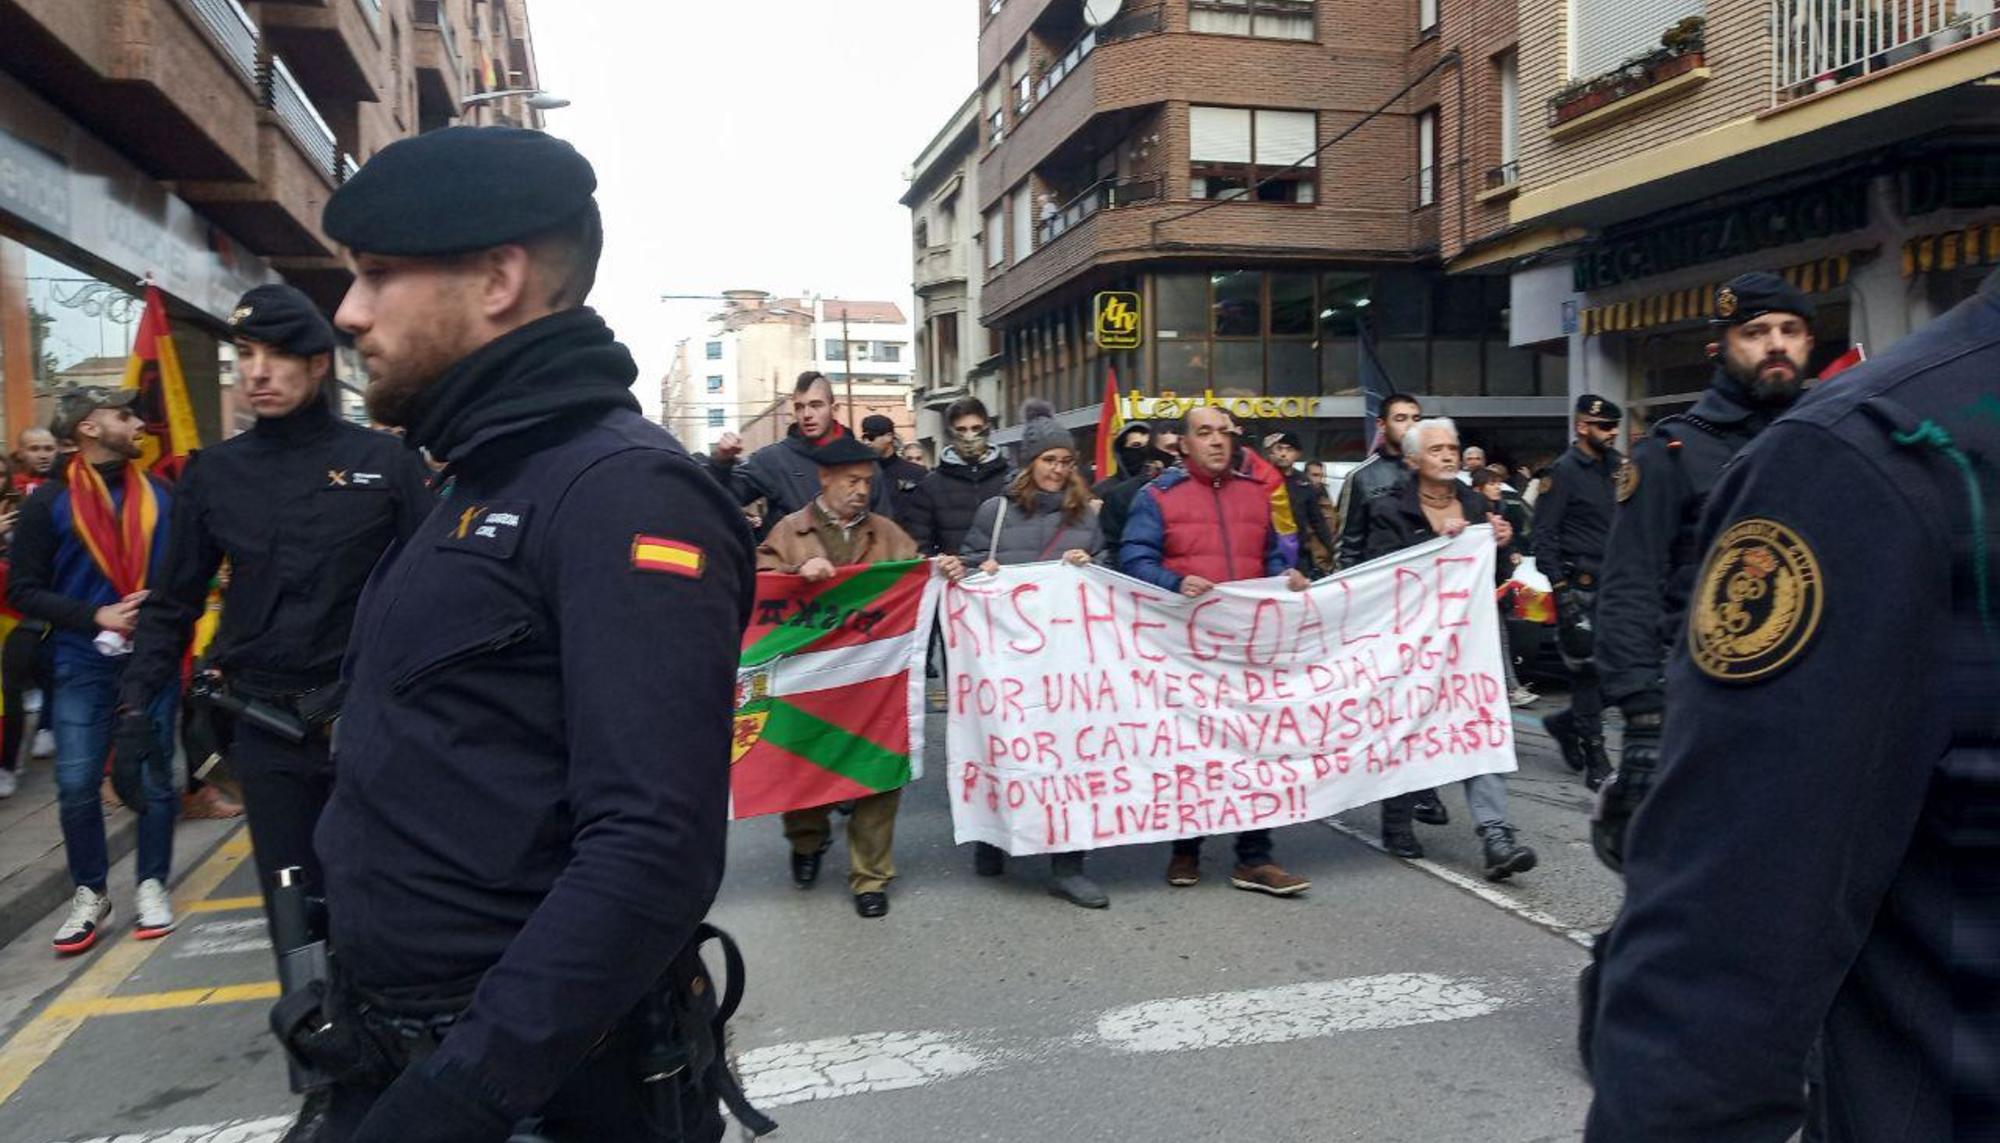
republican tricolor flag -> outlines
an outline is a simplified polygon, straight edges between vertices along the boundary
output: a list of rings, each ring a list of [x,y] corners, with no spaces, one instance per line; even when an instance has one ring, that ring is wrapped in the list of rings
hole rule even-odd
[[[899,788],[921,775],[925,722],[924,667],[937,596],[930,562],[915,560],[841,568],[832,579],[812,584],[797,576],[760,572],[751,623],[744,637],[738,670],[732,777],[732,816],[738,819],[835,803]]]
[[[164,301],[157,287],[146,285],[146,303],[121,387],[142,391],[137,410],[148,428],[139,464],[171,480],[200,443],[185,380],[172,339],[171,328]]]

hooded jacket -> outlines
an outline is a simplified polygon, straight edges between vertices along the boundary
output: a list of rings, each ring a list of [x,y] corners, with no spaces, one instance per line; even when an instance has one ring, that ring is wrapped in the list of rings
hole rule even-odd
[[[922,555],[930,556],[959,553],[977,511],[986,500],[1005,492],[1011,466],[996,450],[990,450],[978,462],[967,462],[952,448],[945,449],[939,465],[907,496],[899,522],[916,542]]]

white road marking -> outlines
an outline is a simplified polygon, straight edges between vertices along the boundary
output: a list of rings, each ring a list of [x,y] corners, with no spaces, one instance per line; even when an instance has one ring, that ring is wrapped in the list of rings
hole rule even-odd
[[[1000,1054],[973,1047],[967,1036],[936,1032],[890,1032],[831,1038],[748,1050],[736,1058],[747,1096],[756,1107],[773,1107],[858,1094],[913,1088],[987,1069],[1000,1061]]]
[[[1475,1018],[1495,1011],[1504,1003],[1470,983],[1431,974],[1402,973],[1146,1002],[1102,1014],[1096,1023],[1099,1040],[1124,1051],[1150,1053],[1288,1042],[1355,1032]]]
[[[142,1133],[129,1133],[76,1141],[76,1143],[275,1143],[293,1123],[292,1114],[253,1120],[235,1120],[222,1123]]]
[[[271,950],[265,919],[260,918],[203,922],[183,929],[173,944],[171,956],[177,959]]]
[[[1593,947],[1595,935],[1587,931],[1574,928],[1552,915],[1527,905],[1494,887],[1492,883],[1479,880],[1426,859],[1398,859],[1531,923],[1549,930],[1587,949]],[[1386,852],[1377,837],[1333,818],[1321,819],[1329,828],[1381,852]]]

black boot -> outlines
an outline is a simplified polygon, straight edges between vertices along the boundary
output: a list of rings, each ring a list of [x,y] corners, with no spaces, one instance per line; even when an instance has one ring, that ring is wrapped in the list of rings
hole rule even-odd
[[[997,877],[1004,874],[1007,854],[1000,848],[984,842],[974,842],[973,849],[976,875],[982,877]]]
[[[1511,825],[1502,824],[1481,827],[1478,831],[1484,845],[1485,877],[1490,881],[1501,881],[1513,874],[1531,870],[1537,865],[1537,856],[1533,850],[1516,842],[1514,829]]]
[[[1581,772],[1586,768],[1586,762],[1579,737],[1575,729],[1573,712],[1567,708],[1562,711],[1542,717],[1542,724],[1545,730],[1558,745],[1565,763],[1571,770]]]
[[[1601,737],[1579,737],[1580,749],[1585,759],[1584,780],[1587,788],[1592,791],[1598,790],[1612,773],[1612,767],[1608,759],[1603,740]]]
[[[790,869],[792,878],[796,887],[802,890],[812,887],[818,878],[824,856],[831,844],[830,840],[811,853],[805,854],[793,852],[790,858]]]
[[[1423,858],[1424,850],[1417,840],[1412,827],[1412,811],[1413,795],[1400,795],[1384,800],[1381,804],[1381,839],[1384,849],[1392,855],[1404,858]]]
[[[1416,793],[1412,813],[1414,819],[1425,824],[1441,826],[1449,824],[1449,815],[1435,788]]]

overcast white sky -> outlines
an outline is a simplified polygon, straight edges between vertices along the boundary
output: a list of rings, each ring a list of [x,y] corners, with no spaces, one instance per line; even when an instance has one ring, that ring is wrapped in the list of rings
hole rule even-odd
[[[976,85],[977,12],[970,0],[771,0],[715,4],[676,0],[530,0],[530,19],[544,88],[574,103],[547,115],[548,130],[573,142],[596,166],[608,245],[592,301],[639,359],[639,395],[653,413],[676,336],[685,336],[716,303],[659,303],[662,293],[713,294],[733,288],[894,300],[910,310],[911,249],[903,172]]]

